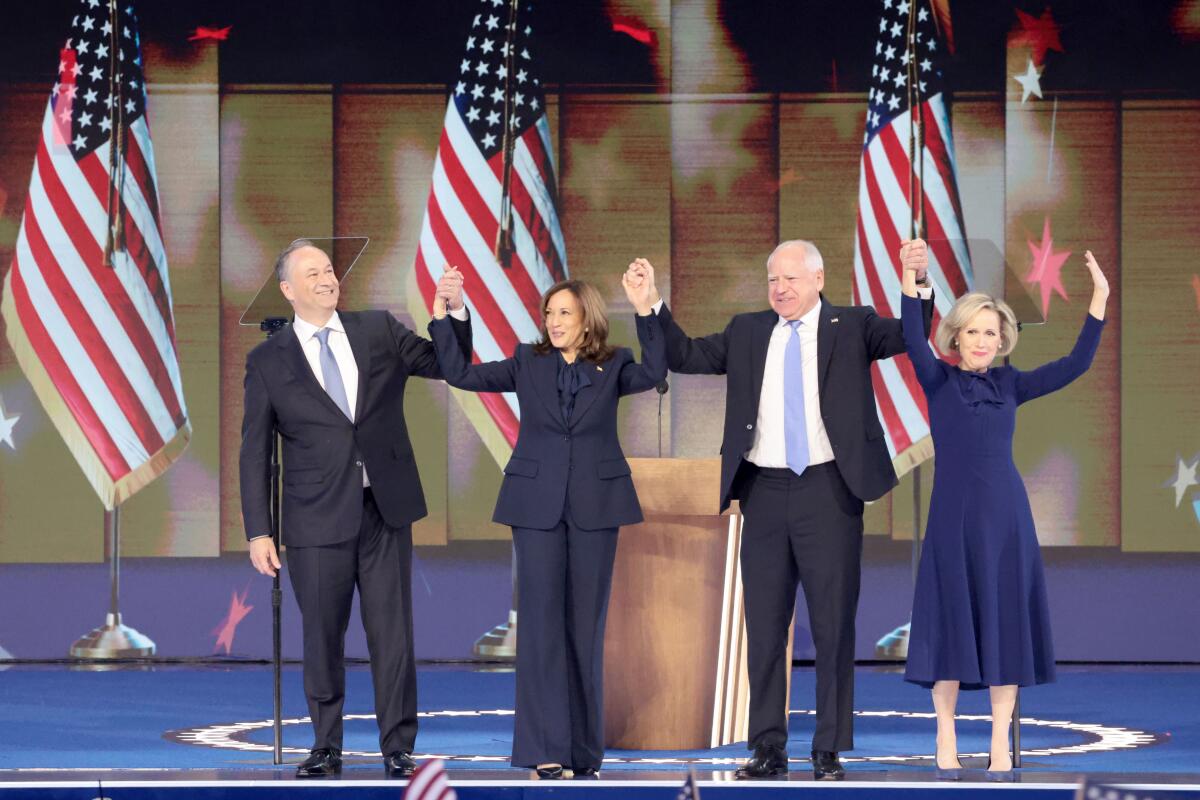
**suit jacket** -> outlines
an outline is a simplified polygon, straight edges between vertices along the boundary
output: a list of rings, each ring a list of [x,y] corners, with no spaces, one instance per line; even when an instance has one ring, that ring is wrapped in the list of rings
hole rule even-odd
[[[617,433],[618,400],[621,396],[648,390],[667,377],[663,333],[654,314],[635,320],[644,362],[637,363],[630,348],[619,348],[603,363],[584,362],[580,366],[588,369],[591,385],[579,389],[570,422],[564,421],[557,389],[558,353],[536,354],[532,345],[520,344],[512,358],[471,366],[454,346],[453,334],[446,319],[432,321],[429,328],[448,384],[471,391],[516,392],[520,410],[520,431],[503,479],[492,521],[516,527],[546,530],[560,523],[568,498],[572,520],[580,529],[597,530],[642,522],[643,516]]]
[[[878,417],[869,368],[872,361],[905,352],[900,320],[880,317],[868,306],[834,307],[823,296],[818,325],[818,378],[821,413],[839,472],[854,495],[864,501],[876,500],[898,483]],[[721,506],[723,511],[736,496],[735,478],[743,456],[752,447],[770,335],[779,318],[773,310],[735,315],[722,332],[693,340],[676,324],[664,304],[659,314],[667,343],[667,360],[671,370],[685,374],[726,374],[727,393],[722,447]],[[932,299],[923,302],[927,332],[932,316]]]
[[[244,410],[239,468],[243,518],[248,538],[270,533],[270,461],[272,438],[277,430],[281,438],[282,492],[282,540],[294,546],[324,545],[345,541],[358,536],[363,501],[362,472],[364,464],[382,517],[389,526],[400,527],[426,516],[427,511],[403,412],[405,385],[410,376],[442,378],[432,344],[405,327],[386,311],[338,312],[359,370],[354,423],[348,419],[319,384],[290,324],[247,355]],[[452,322],[461,345],[470,348],[470,322]]]

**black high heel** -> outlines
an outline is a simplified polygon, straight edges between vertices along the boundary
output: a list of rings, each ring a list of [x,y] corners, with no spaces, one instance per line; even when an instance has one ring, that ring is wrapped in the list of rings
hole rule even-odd
[[[991,760],[989,756],[988,764],[985,773],[986,780],[994,782],[1012,782],[1016,779],[1014,769],[1010,767],[1007,771],[991,771]]]

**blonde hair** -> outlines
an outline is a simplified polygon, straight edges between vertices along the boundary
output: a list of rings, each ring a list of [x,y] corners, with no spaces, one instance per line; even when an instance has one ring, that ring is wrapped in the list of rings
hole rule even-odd
[[[1016,317],[1010,307],[1003,301],[981,292],[971,292],[959,298],[951,310],[941,321],[935,334],[935,344],[940,352],[947,353],[958,350],[957,338],[962,329],[981,311],[988,310],[994,311],[999,316],[1001,344],[997,352],[997,356],[1008,356],[1016,346],[1018,334]]]
[[[597,363],[609,360],[615,349],[606,342],[609,329],[606,311],[606,304],[600,292],[591,285],[583,281],[575,280],[565,280],[557,283],[548,289],[542,297],[541,307],[543,314],[540,329],[540,339],[534,346],[534,351],[539,354],[551,353],[554,348],[550,341],[546,327],[545,318],[551,298],[560,291],[568,291],[575,297],[580,306],[581,322],[584,329],[577,351],[579,358]]]

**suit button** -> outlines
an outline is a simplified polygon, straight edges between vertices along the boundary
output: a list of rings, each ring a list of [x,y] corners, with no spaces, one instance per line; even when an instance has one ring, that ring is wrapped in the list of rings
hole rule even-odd
[[[752,430],[753,428],[753,424],[747,424],[746,427],[747,430]]]
[[[355,462],[355,465],[362,468],[363,464],[361,460],[359,460]]]

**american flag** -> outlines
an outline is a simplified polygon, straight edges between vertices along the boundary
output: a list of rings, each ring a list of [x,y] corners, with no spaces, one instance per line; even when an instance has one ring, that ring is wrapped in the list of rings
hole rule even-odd
[[[441,759],[432,759],[421,764],[415,771],[411,778],[407,788],[403,795],[401,800],[456,800],[457,795],[454,790],[450,787],[444,763]]]
[[[465,277],[464,295],[473,317],[474,361],[498,360],[512,355],[518,343],[537,340],[542,316],[540,294],[567,275],[565,244],[559,221],[555,174],[543,87],[534,62],[534,22],[531,4],[521,0],[510,29],[510,11],[515,0],[482,0],[472,20],[446,112],[416,257],[415,267],[421,316],[431,313],[432,295],[445,263],[460,267]],[[515,395],[480,394],[481,408],[473,395],[457,394],[475,426],[498,460],[515,442],[520,422]],[[512,139],[511,201],[513,254],[508,267],[498,261],[495,248],[500,227],[506,136]]]
[[[881,315],[899,317],[900,290],[899,242],[910,237],[910,221],[915,203],[925,222],[925,237],[929,244],[930,277],[935,288],[935,326],[957,297],[970,289],[973,279],[957,185],[953,145],[942,64],[946,49],[935,19],[935,9],[927,1],[883,0],[877,33],[861,163],[853,287],[853,302],[873,306]],[[903,473],[931,454],[927,407],[909,359],[904,355],[874,363],[872,375],[878,411],[897,471]],[[909,195],[910,156],[909,151],[910,106],[908,68],[913,58],[917,68],[918,123],[921,127],[923,159],[918,153],[914,202]],[[916,15],[916,48],[911,53],[906,38],[910,12]]]
[[[191,435],[177,357],[167,261],[162,235],[154,158],[145,114],[147,98],[136,15],[127,0],[119,6],[102,0],[80,0],[60,57],[38,141],[26,205],[11,268],[4,283],[3,310],[8,340],[36,394],[106,508],[113,508],[165,471],[184,449]],[[110,204],[120,222],[111,259],[105,259],[110,227]]]
[[[700,800],[700,792],[696,780],[696,776],[694,770],[689,768],[688,776],[678,791],[676,796],[676,800]]]

